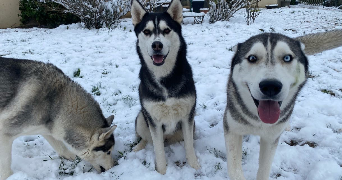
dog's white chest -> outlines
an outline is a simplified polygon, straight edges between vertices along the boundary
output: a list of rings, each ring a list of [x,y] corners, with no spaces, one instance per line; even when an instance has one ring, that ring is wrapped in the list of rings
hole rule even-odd
[[[188,97],[184,98],[180,98],[182,99],[174,98],[170,98],[165,101],[161,101],[157,102],[147,100],[143,101],[143,105],[144,107],[154,120],[163,123],[170,123],[170,121],[178,121],[188,116],[195,102],[195,97]]]

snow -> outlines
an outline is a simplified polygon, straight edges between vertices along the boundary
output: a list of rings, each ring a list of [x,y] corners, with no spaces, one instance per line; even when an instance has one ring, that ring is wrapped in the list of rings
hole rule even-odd
[[[70,180],[87,180],[140,179],[156,180],[193,179],[228,179],[226,163],[226,153],[224,141],[222,120],[226,104],[226,85],[230,68],[230,61],[233,55],[232,47],[254,35],[264,32],[275,32],[294,37],[310,33],[342,28],[342,11],[334,8],[303,6],[290,6],[292,8],[262,9],[254,24],[247,26],[244,17],[244,10],[240,10],[229,22],[219,22],[209,25],[207,15],[202,24],[192,24],[193,18],[186,18],[183,27],[183,34],[188,46],[188,60],[192,67],[198,96],[196,112],[195,150],[202,169],[196,170],[186,164],[184,142],[165,147],[168,165],[166,175],[161,175],[154,170],[155,165],[153,148],[151,144],[137,153],[131,151],[135,138],[134,121],[140,109],[138,93],[140,63],[135,48],[136,37],[130,19],[124,19],[117,29],[111,30],[106,29],[90,30],[83,28],[80,24],[64,25],[54,29],[0,29],[0,56],[29,59],[52,63],[62,69],[64,73],[80,84],[91,94],[93,87],[99,87],[100,96],[93,95],[100,104],[105,116],[115,115],[114,123],[119,126],[115,131],[116,144],[114,150],[114,158],[118,161],[118,165],[101,174],[96,173],[86,161],[74,162],[61,159],[43,137],[37,135],[17,138],[13,143],[12,160],[12,169],[14,173],[8,180],[55,180],[59,179]],[[311,77],[299,95],[293,114],[290,119],[291,128],[282,134],[272,166],[270,179],[291,180],[341,180],[342,172],[342,47],[309,56]],[[255,179],[258,167],[259,137],[251,136],[244,137],[243,150],[243,169],[247,180]],[[80,77],[74,77],[74,72],[80,69]],[[333,92],[335,96],[322,92],[324,89]]]

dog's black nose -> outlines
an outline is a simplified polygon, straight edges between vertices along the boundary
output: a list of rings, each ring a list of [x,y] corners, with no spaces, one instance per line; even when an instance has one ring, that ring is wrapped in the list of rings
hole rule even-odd
[[[101,166],[100,165],[101,172],[105,172],[106,170]]]
[[[155,51],[161,51],[163,47],[163,45],[160,41],[156,41],[152,43],[152,49]]]
[[[259,83],[259,87],[261,91],[264,95],[266,95],[270,97],[272,97],[280,93],[280,92],[282,88],[282,83],[276,80],[265,80]]]

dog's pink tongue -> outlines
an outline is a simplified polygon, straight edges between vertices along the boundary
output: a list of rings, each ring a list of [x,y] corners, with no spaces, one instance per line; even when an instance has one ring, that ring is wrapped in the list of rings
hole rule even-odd
[[[163,61],[163,55],[153,55],[152,57],[154,62],[157,63],[162,63]]]
[[[258,111],[260,119],[265,123],[272,124],[274,124],[279,119],[280,113],[280,109],[279,105],[277,101],[264,100],[260,100],[259,102]]]

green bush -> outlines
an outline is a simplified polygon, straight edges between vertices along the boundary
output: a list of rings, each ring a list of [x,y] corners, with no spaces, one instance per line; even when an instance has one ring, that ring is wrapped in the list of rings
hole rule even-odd
[[[73,23],[80,22],[80,19],[76,16],[70,13],[66,13],[64,12],[65,8],[61,5],[53,2],[39,2],[36,0],[20,0],[19,9],[21,12],[20,16],[23,27],[32,26],[45,27],[49,28],[53,28],[57,27],[62,24],[69,24]]]

